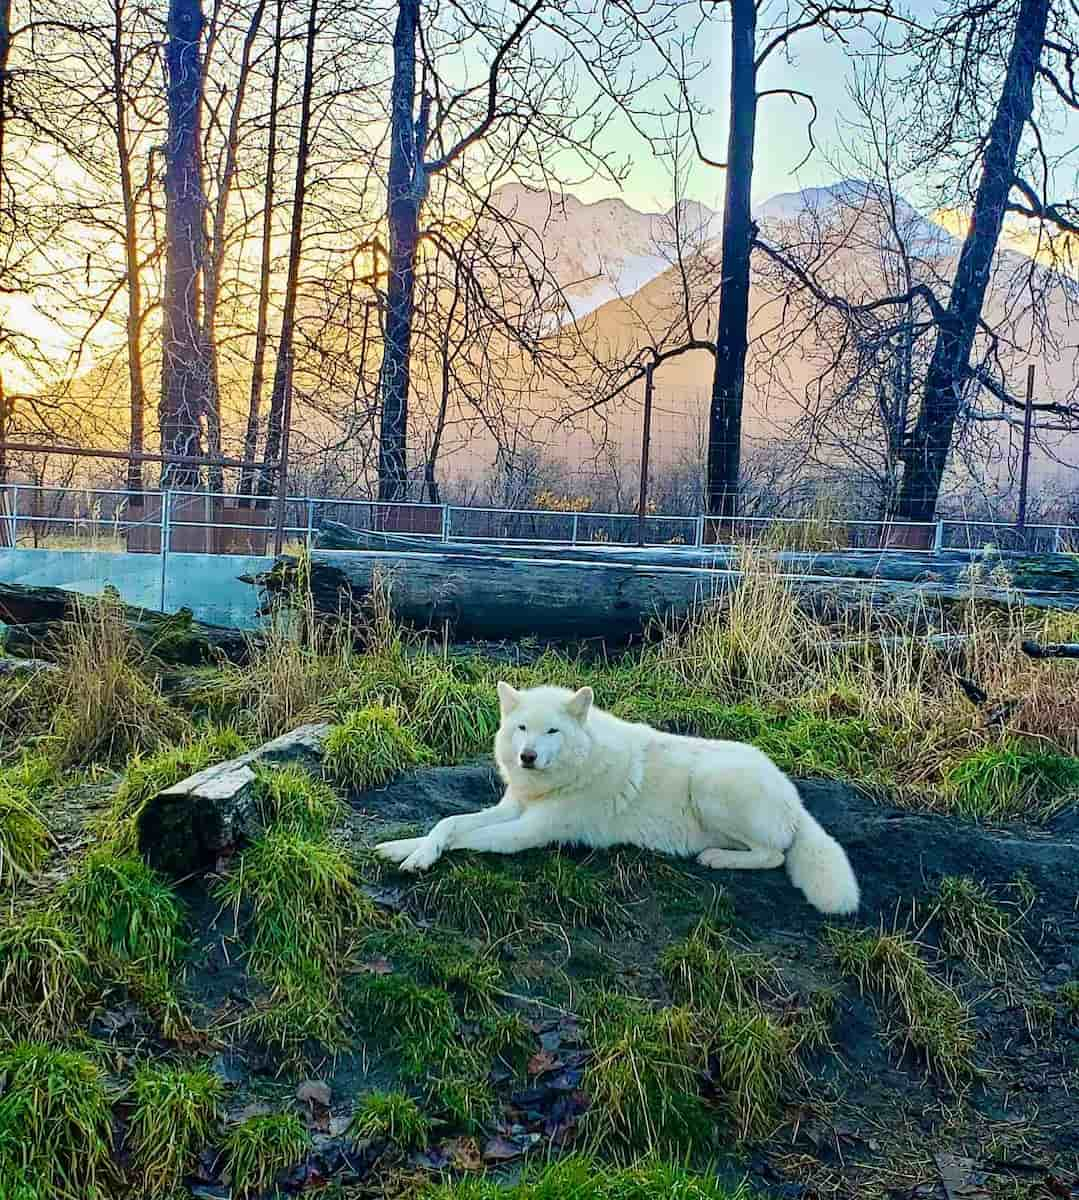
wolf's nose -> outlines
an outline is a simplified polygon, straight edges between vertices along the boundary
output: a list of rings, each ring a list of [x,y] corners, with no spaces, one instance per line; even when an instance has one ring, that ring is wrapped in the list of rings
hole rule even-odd
[[[538,756],[534,750],[523,750],[520,754],[520,760],[522,764],[527,767],[531,767],[535,765]]]

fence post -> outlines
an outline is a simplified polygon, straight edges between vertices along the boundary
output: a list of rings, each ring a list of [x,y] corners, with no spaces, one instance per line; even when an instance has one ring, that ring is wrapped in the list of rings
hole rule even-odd
[[[445,543],[449,540],[450,522],[450,506],[443,503],[441,517],[441,541]]]
[[[703,546],[704,540],[704,533],[705,517],[703,513],[699,513],[695,520],[695,538],[694,545],[699,548]]]
[[[1062,542],[1061,529],[1059,525],[1055,527],[1053,543],[1053,553],[1058,555],[1061,551]]]
[[[161,563],[160,574],[159,607],[162,612],[166,611],[167,581],[167,563],[169,551],[171,495],[171,490],[166,489],[162,493],[160,524],[160,553]]]
[[[572,517],[571,540],[571,545],[576,545],[578,541],[579,517],[579,512],[574,512]]]
[[[938,519],[935,523],[933,550],[934,553],[940,553],[944,546],[944,520]]]
[[[306,502],[307,510],[307,518],[306,543],[309,550],[313,548],[314,536],[314,517],[315,503],[314,499],[308,497]]]
[[[12,489],[11,528],[11,544],[13,549],[18,548],[18,507],[19,487],[16,483]]]

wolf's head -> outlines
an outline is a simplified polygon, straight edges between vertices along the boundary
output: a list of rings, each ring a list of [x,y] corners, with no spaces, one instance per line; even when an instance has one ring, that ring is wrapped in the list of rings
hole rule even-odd
[[[500,681],[497,686],[501,712],[501,721],[495,744],[496,759],[508,779],[518,779],[529,791],[556,784],[561,775],[575,773],[587,757],[592,743],[586,727],[593,700],[592,688],[585,687],[575,692],[555,687],[540,687],[519,691]]]

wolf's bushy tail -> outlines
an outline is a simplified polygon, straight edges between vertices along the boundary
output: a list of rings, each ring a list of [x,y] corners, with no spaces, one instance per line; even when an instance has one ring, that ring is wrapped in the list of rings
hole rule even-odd
[[[856,911],[860,902],[859,886],[843,847],[823,829],[813,816],[803,809],[800,815],[794,841],[786,853],[785,860],[789,878],[793,885],[803,893],[810,904],[821,912],[831,914],[848,914]]]

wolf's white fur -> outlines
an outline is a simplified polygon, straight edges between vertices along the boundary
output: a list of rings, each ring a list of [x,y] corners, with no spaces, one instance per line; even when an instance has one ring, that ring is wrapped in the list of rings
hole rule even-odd
[[[464,849],[507,854],[555,843],[577,843],[595,847],[630,844],[674,855],[693,856],[704,866],[723,869],[770,869],[785,863],[791,881],[818,911],[849,914],[859,907],[859,888],[844,850],[806,811],[793,784],[765,754],[749,744],[677,736],[622,720],[593,706],[590,687],[575,692],[550,686],[517,691],[501,681],[498,686],[502,717],[495,744],[496,763],[507,786],[500,804],[480,812],[442,819],[425,837],[381,843],[377,853],[408,871],[426,870],[448,849]]]

